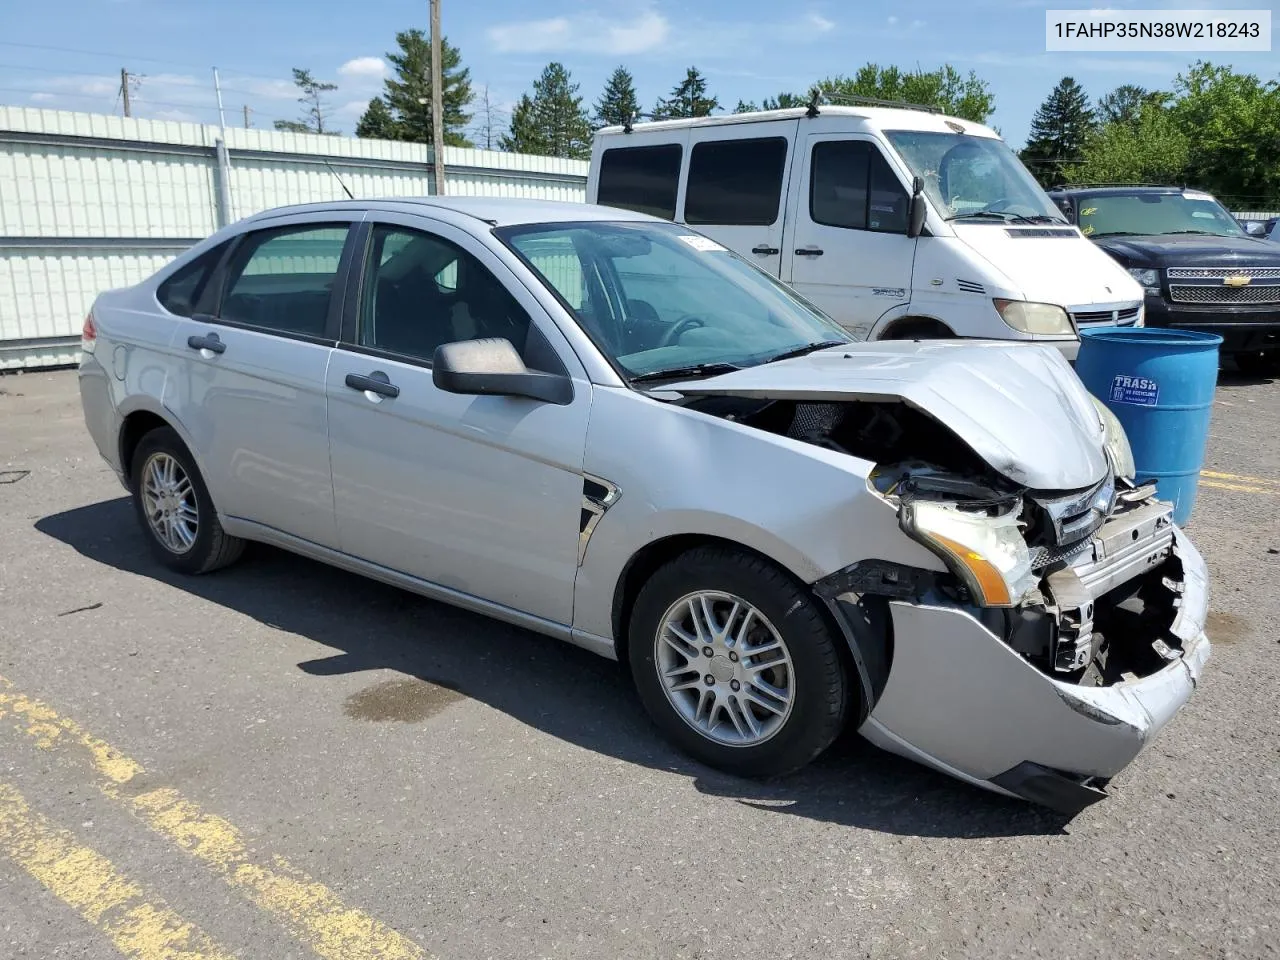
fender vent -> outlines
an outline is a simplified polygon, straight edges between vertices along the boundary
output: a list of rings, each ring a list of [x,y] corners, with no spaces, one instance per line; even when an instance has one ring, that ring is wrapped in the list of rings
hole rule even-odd
[[[599,521],[620,496],[621,492],[620,488],[609,481],[589,475],[584,475],[582,504],[580,514],[580,537],[578,553],[578,566],[582,565],[589,542]]]
[[[982,284],[971,281],[961,279],[957,279],[956,283],[960,291],[977,294],[985,294],[985,289]]]
[[[1073,237],[1080,236],[1075,228],[1065,227],[1063,228],[1040,228],[1006,229],[1006,233],[1009,237],[1017,239],[1022,238],[1042,238]]]

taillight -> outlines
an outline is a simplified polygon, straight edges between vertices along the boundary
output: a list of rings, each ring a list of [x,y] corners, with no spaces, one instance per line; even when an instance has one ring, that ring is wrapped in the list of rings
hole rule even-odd
[[[82,329],[82,341],[81,348],[84,353],[93,353],[96,346],[96,341],[97,333],[94,318],[91,311],[86,317]]]

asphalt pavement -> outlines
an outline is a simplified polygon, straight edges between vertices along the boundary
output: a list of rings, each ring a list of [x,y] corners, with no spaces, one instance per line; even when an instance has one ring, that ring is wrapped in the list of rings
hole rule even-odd
[[[34,958],[448,960],[548,958],[1273,957],[1280,946],[1280,383],[1222,375],[1192,535],[1211,567],[1213,655],[1196,696],[1112,787],[1114,795],[1072,819],[980,791],[885,754],[850,735],[806,772],[761,784],[712,772],[678,755],[654,733],[617,666],[583,651],[261,546],[230,570],[195,579],[169,574],[150,559],[125,495],[83,430],[74,370],[0,377],[0,958]]]

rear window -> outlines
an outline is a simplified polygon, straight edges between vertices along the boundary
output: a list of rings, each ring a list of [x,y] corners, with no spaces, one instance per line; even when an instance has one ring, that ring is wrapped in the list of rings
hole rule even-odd
[[[605,149],[601,159],[596,203],[631,210],[671,220],[675,217],[682,149],[679,144],[661,145]]]
[[[690,224],[725,225],[771,225],[778,219],[787,146],[785,137],[701,142],[692,149],[686,196],[684,221]]]
[[[223,243],[206,252],[178,270],[157,288],[156,297],[161,306],[170,313],[185,317],[192,316],[203,293],[227,246]]]

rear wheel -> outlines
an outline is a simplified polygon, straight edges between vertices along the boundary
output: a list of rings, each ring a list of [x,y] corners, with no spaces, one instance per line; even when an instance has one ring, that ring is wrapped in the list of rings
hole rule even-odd
[[[139,442],[133,456],[131,472],[134,505],[141,525],[152,551],[160,562],[174,570],[190,574],[205,573],[234,562],[243,552],[245,542],[224,532],[202,477],[177,433],[167,426],[150,431]]]
[[[830,745],[842,729],[847,706],[847,679],[834,634],[817,600],[783,572],[758,557],[730,548],[706,547],[690,551],[659,569],[642,588],[631,619],[629,657],[639,696],[655,724],[683,751],[718,769],[745,776],[777,775],[803,767]]]

